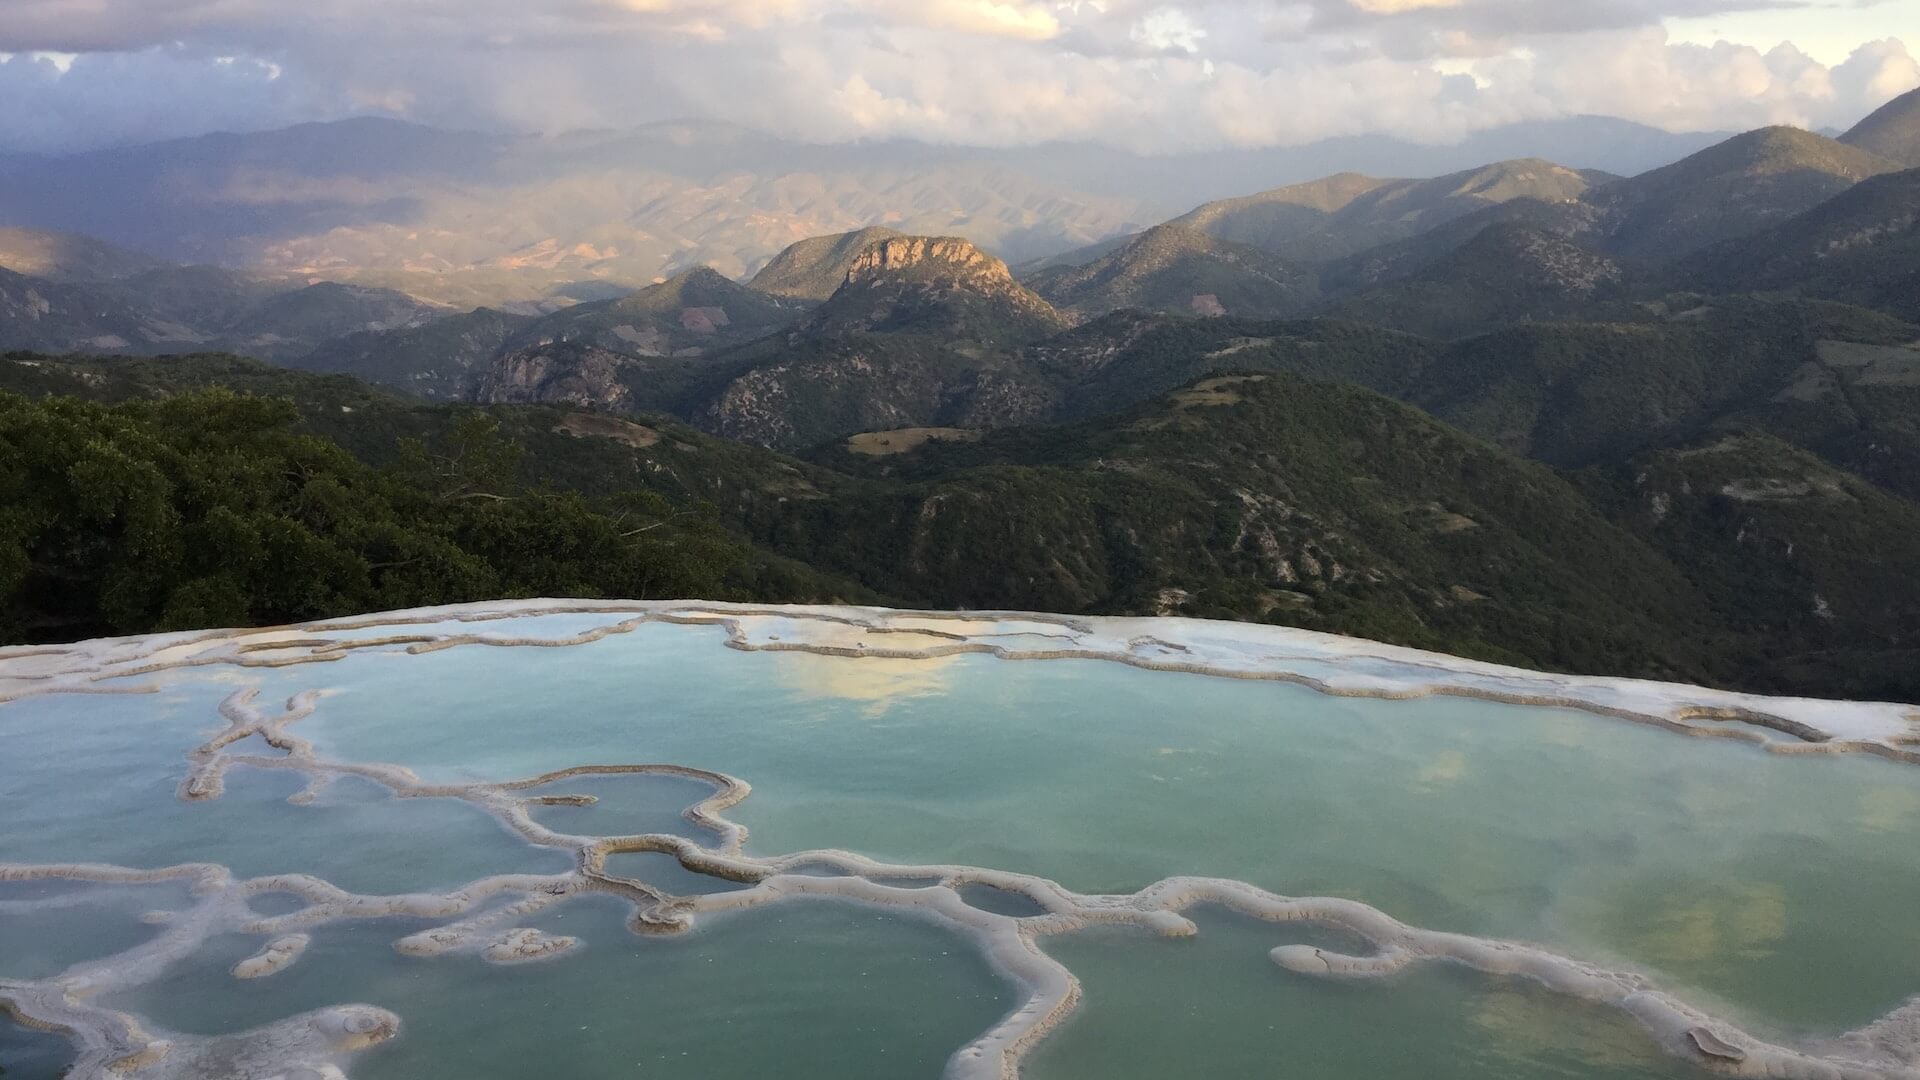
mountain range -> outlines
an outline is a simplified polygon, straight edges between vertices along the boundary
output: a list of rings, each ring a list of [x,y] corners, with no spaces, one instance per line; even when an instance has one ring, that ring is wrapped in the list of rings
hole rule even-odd
[[[1920,170],[1906,163],[1919,92],[1896,100],[1838,139],[1780,127],[1727,136],[1629,175],[1523,155],[1421,181],[1343,173],[1202,204],[1185,215],[1080,228],[1094,199],[997,216],[1002,227],[1048,221],[1049,245],[1008,246],[1008,232],[922,227],[880,212],[760,254],[698,260],[687,245],[638,289],[561,258],[535,298],[499,307],[455,306],[322,273],[169,264],[93,239],[15,227],[0,238],[0,347],[17,349],[0,382],[20,392],[130,401],[221,386],[293,397],[303,429],[384,470],[478,415],[550,462],[529,461],[522,481],[592,501],[640,490],[710,520],[758,569],[751,596],[1271,619],[1546,667],[1650,675],[1800,692],[1920,696],[1920,557]],[[395,175],[461,166],[521,181],[544,170],[477,136],[393,146]],[[689,133],[682,151],[718,177],[762,149],[754,139]],[[582,135],[554,151],[625,174],[631,140]],[[753,200],[681,226],[726,228]],[[213,354],[245,352],[310,374],[265,369]],[[979,205],[1002,206],[1031,188],[999,187]],[[903,149],[850,148],[844,165]]]
[[[1578,118],[1489,131],[1451,147],[1427,147],[1386,139],[1344,139],[1290,149],[1150,157],[1082,144],[991,151],[894,141],[810,146],[712,122],[688,121],[546,138],[445,131],[371,118],[247,135],[217,135],[54,158],[0,159],[0,225],[82,234],[166,260],[399,289],[433,302],[523,310],[597,287],[631,290],[703,264],[739,278],[797,240],[875,225],[922,235],[962,235],[1015,264],[1145,227],[1200,202],[1348,168],[1397,167],[1420,176],[1515,156],[1509,148],[1523,146],[1578,166],[1628,173],[1673,160],[1717,140],[1714,135],[1675,135],[1617,120]]]

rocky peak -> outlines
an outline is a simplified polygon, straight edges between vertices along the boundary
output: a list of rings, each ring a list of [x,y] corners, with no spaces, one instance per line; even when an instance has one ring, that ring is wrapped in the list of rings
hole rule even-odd
[[[939,334],[951,339],[994,344],[1025,343],[1064,329],[1069,321],[1044,300],[1016,281],[1005,263],[960,238],[895,236],[868,245],[850,264],[843,285],[796,331],[801,335],[837,336],[848,333],[908,331]]]
[[[999,282],[1012,287],[1015,281],[1005,263],[983,252],[964,238],[899,236],[880,240],[870,245],[853,260],[847,275],[847,284],[862,283],[885,277],[945,277]]]

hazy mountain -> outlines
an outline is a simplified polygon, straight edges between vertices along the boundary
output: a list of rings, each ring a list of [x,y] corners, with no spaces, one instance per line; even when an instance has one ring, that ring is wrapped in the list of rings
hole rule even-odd
[[[1442,339],[1461,337],[1519,323],[1577,318],[1589,321],[1607,318],[1638,322],[1643,316],[1628,304],[1625,273],[1617,263],[1554,234],[1514,223],[1490,224],[1465,243],[1414,274],[1332,306],[1327,315]]]
[[[1488,206],[1405,238],[1338,259],[1320,268],[1321,288],[1332,295],[1361,291],[1432,269],[1492,225],[1520,226],[1610,256],[1640,262],[1670,260],[1730,239],[1750,235],[1809,210],[1866,178],[1893,171],[1897,166],[1856,148],[1795,128],[1770,128],[1737,136],[1660,170],[1593,188],[1577,200],[1560,201],[1520,198]],[[1669,278],[1675,288],[1715,288],[1715,281],[1695,281],[1678,272]]]
[[[1850,131],[1840,137],[1840,141],[1909,167],[1920,167],[1920,90],[1914,90],[1894,99],[1871,115]]]
[[[812,238],[795,243],[770,260],[749,282],[753,287],[768,294],[804,301],[825,301],[845,283],[854,263],[874,242],[904,235],[896,230],[883,227],[871,227],[842,234]]]
[[[95,282],[127,277],[166,266],[163,261],[110,245],[87,236],[31,229],[0,227],[0,267],[20,274],[61,282]]]
[[[1884,309],[1920,321],[1920,169],[1882,175],[1863,182],[1815,208],[1763,232],[1707,250],[1675,267],[1669,278],[1676,284],[1715,289],[1788,291]]]
[[[1202,316],[1233,315],[1273,317],[1302,311],[1317,295],[1311,275],[1264,250],[1218,239],[1198,230],[1177,225],[1164,225],[1148,230],[1083,265],[1054,267],[1026,277],[1026,283],[1045,299],[1064,310],[1096,315],[1124,308]]]
[[[357,332],[330,341],[304,356],[284,361],[289,367],[318,372],[346,373],[374,384],[392,386],[427,400],[465,400],[473,394],[475,382],[511,338],[531,325],[534,318],[479,308],[469,313],[439,319],[422,326]]]
[[[1638,259],[1672,259],[1718,242],[1750,234],[1812,208],[1868,177],[1898,170],[1898,165],[1861,149],[1796,128],[1772,127],[1742,134],[1669,166],[1599,189],[1588,200],[1602,212],[1595,241],[1611,254]]]
[[[353,333],[420,326],[452,312],[399,292],[331,282],[323,282],[269,296],[241,314],[235,322],[221,329],[222,348],[264,358],[290,358],[305,355],[326,341]]]
[[[1297,261],[1323,261],[1343,257],[1422,233],[1495,204],[1526,198],[1558,203],[1579,199],[1595,186],[1616,179],[1608,175],[1576,171],[1536,158],[1498,163],[1429,180],[1382,180],[1351,173],[1202,206],[1172,223],[1203,231],[1219,238],[1270,250]]]
[[[1730,132],[1677,134],[1621,119],[1586,116],[1556,120],[1523,122],[1478,132],[1451,146],[1417,144],[1382,136],[1341,137],[1298,146],[1144,157],[1093,145],[1061,144],[1000,152],[998,158],[1028,175],[1074,189],[1101,194],[1122,194],[1166,206],[1186,207],[1345,173],[1392,177],[1433,177],[1480,169],[1488,163],[1533,158],[1557,162],[1571,168],[1621,176],[1635,175],[1680,159],[1727,138]]]
[[[514,337],[514,348],[529,348],[552,342],[574,342],[635,356],[698,355],[765,337],[797,319],[805,306],[734,281],[708,267],[699,267],[620,299],[579,305],[542,318]]]
[[[1085,195],[1027,176],[985,154],[907,145],[807,147],[717,124],[660,124],[630,132],[535,138],[444,132],[386,121],[362,120],[252,135],[216,136],[25,163],[0,177],[0,206],[14,224],[76,230],[182,261],[209,262],[393,288],[462,304],[537,300],[577,281],[605,281],[639,287],[698,264],[741,276],[799,239],[877,224],[931,235],[964,232],[983,245],[1018,259],[1079,246],[1162,216],[1135,198]]]
[[[169,265],[115,280],[96,283],[91,288],[162,320],[193,329],[193,336],[210,341],[229,331],[271,298],[306,287],[304,282],[271,279],[211,266],[175,266]]]
[[[347,334],[420,325],[450,312],[397,292],[326,282],[310,284],[272,280],[209,266],[161,266],[142,270],[144,262],[67,262],[73,270],[124,269],[124,276],[94,281],[56,281],[0,270],[0,346],[46,350],[149,354],[215,349],[280,360],[303,356],[322,343]],[[59,252],[96,252],[89,244],[61,244]]]
[[[88,286],[51,281],[0,269],[0,349],[24,349],[51,352],[103,352],[150,351],[170,343],[190,343],[198,339],[191,329],[167,323]]]
[[[1432,176],[1503,159],[1537,156],[1624,174],[1675,160],[1718,136],[1674,135],[1618,120],[1579,118],[1485,131],[1456,146],[1428,147],[1377,137],[1331,140],[1302,147],[1150,157],[1079,143],[996,150],[889,141],[828,145],[800,144],[713,122],[680,122],[545,138],[444,131],[382,120],[358,120],[242,135],[217,135],[61,157],[12,159],[0,171],[0,223],[80,233],[165,258],[388,287],[455,305],[533,304],[596,281],[637,288],[698,264],[742,277],[797,240],[874,226],[923,235],[959,234],[1015,264],[1073,249],[1162,220],[1182,207],[1346,170]]]

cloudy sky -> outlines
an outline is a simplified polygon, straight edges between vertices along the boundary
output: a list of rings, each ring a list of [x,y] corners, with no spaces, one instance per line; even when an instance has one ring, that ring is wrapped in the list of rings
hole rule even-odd
[[[446,125],[551,132],[704,115],[820,142],[892,135],[989,146],[1084,138],[1146,151],[1294,144],[1337,135],[1378,133],[1435,143],[1514,121],[1582,114],[1616,115],[1676,130],[1728,130],[1774,123],[1845,127],[1888,98],[1920,85],[1920,0],[0,0],[0,150],[53,151],[375,113]]]

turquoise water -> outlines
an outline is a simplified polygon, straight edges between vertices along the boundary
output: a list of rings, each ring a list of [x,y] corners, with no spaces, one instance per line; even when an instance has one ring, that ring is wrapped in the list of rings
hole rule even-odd
[[[1292,685],[1148,672],[1102,661],[886,660],[736,652],[715,628],[656,625],[564,650],[463,647],[421,656],[378,654],[278,670],[176,674],[160,696],[30,699],[1,709],[0,861],[224,862],[244,876],[300,869],[363,892],[445,889],[494,872],[566,870],[567,858],[527,847],[478,810],[452,800],[394,800],[367,783],[341,783],[312,808],[287,805],[296,778],[236,768],[222,800],[196,805],[175,800],[187,749],[221,727],[213,707],[237,685],[259,685],[263,704],[315,687],[328,693],[299,730],[331,757],[408,764],[429,780],[514,779],[583,764],[675,763],[744,777],[755,791],[727,815],[747,825],[756,855],[839,847],[898,862],[961,863],[1034,873],[1086,892],[1131,892],[1176,873],[1238,878],[1284,894],[1349,896],[1418,926],[1540,942],[1583,959],[1637,966],[1684,995],[1772,1036],[1832,1033],[1870,1021],[1920,990],[1920,937],[1910,907],[1920,888],[1920,770],[1868,758],[1782,756],[1572,712],[1445,699],[1403,702],[1328,698]],[[1016,997],[961,937],[892,912],[820,901],[711,918],[685,938],[634,938],[614,904],[563,905],[532,924],[587,940],[581,952],[532,966],[494,968],[472,957],[408,960],[390,944],[418,927],[392,921],[325,928],[299,964],[262,984],[237,984],[223,973],[260,943],[236,938],[118,1003],[177,1030],[213,1035],[344,1000],[383,1004],[405,1018],[404,1036],[355,1062],[354,1077],[683,1076],[937,1076],[947,1055],[993,1023]],[[1625,1021],[1514,984],[1433,968],[1377,983],[1328,984],[1285,974],[1264,953],[1302,933],[1209,912],[1191,941],[1109,929],[1044,942],[1084,982],[1085,1006],[1028,1061],[1033,1080],[1165,1077],[1204,1067],[1225,1075],[1376,1076],[1631,1078],[1686,1075]],[[549,787],[601,798],[595,806],[539,808],[542,824],[589,835],[669,831],[711,842],[679,815],[706,787],[661,777],[589,777]],[[610,867],[684,895],[727,888],[659,856],[622,855]],[[538,625],[539,634],[571,633],[618,619],[571,617]],[[69,941],[93,915],[60,915],[48,937]],[[1026,915],[1021,899],[985,894],[970,903]],[[141,933],[139,921],[113,908],[97,924]],[[510,636],[534,631],[499,622],[462,629]]]
[[[848,905],[805,903],[711,920],[697,935],[638,938],[624,930],[625,908],[609,899],[583,901],[533,921],[541,929],[583,937],[588,946],[559,962],[502,968],[471,957],[411,961],[392,952],[391,924],[377,935],[355,927],[321,932],[301,963],[263,983],[250,985],[227,978],[224,972],[254,948],[252,940],[232,939],[163,982],[108,1002],[147,1015],[176,1030],[208,1035],[251,1028],[292,1013],[345,1001],[382,1005],[404,1017],[404,1036],[365,1055],[353,1067],[355,1080],[453,1080],[478,1077],[644,1077],[731,1080],[765,1076],[777,1062],[781,1076],[871,1080],[938,1075],[947,1055],[998,1020],[1013,999],[964,940],[923,921]]]
[[[1426,1080],[1702,1080],[1710,1075],[1664,1053],[1624,1016],[1510,983],[1494,983],[1468,972],[1440,966],[1418,969],[1380,983],[1328,983],[1288,976],[1266,960],[1265,950],[1279,943],[1323,943],[1298,928],[1274,928],[1224,912],[1203,910],[1195,917],[1201,933],[1192,939],[1158,939],[1122,930],[1103,929],[1049,943],[1047,950],[1081,976],[1087,995],[1085,1007],[1035,1053],[1025,1075],[1050,1080],[1095,1080],[1116,1076],[1180,1076],[1196,1060],[1223,1076],[1404,1077]]]

